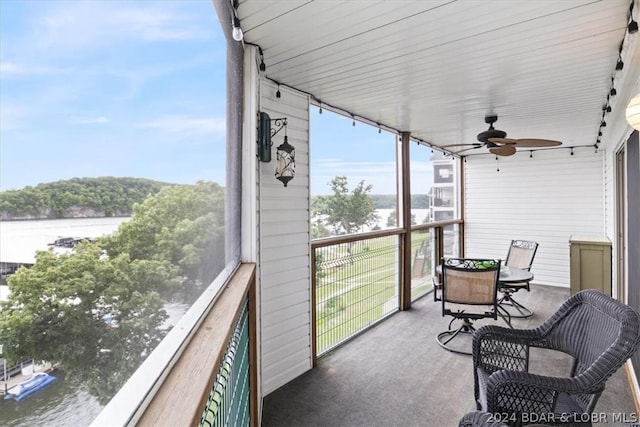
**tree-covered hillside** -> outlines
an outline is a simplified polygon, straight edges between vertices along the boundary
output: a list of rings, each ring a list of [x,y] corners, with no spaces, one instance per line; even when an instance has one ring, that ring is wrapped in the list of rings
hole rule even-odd
[[[23,189],[0,192],[0,220],[22,219],[69,218],[79,217],[130,216],[133,210],[133,204],[141,202],[150,195],[157,193],[167,183],[139,178],[100,177],[96,178],[75,178],[48,183],[39,184],[33,187],[29,186]]]

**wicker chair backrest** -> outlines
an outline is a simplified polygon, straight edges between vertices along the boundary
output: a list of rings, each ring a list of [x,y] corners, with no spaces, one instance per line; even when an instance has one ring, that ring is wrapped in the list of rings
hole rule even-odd
[[[585,290],[576,294],[565,302],[554,315],[539,327],[544,331],[546,346],[568,353],[574,357],[574,369],[573,376],[584,374],[588,376],[587,380],[593,384],[598,383],[602,384],[634,354],[640,342],[640,315],[630,307],[611,298],[596,290]]]

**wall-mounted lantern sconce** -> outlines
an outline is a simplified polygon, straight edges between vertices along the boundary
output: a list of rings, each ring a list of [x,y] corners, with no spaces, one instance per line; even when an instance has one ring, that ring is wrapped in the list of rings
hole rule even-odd
[[[284,143],[277,147],[277,165],[275,173],[275,177],[283,183],[286,188],[288,183],[288,182],[294,178],[295,174],[295,148],[289,144],[285,129]]]
[[[286,132],[287,118],[281,118],[271,119],[267,113],[263,112],[259,112],[258,125],[258,137],[257,141],[258,149],[257,156],[260,161],[265,162],[271,162],[271,154],[272,138],[284,127]],[[272,121],[275,127],[271,127]]]
[[[284,128],[285,132],[284,141],[281,145],[277,147],[277,161],[275,177],[282,182],[286,188],[289,181],[294,178],[295,172],[295,148],[288,143],[288,138],[286,134],[287,118],[279,118],[271,119],[267,113],[263,112],[259,112],[258,125],[257,154],[258,159],[263,162],[271,162],[271,148],[273,144],[272,139],[278,132]],[[274,127],[271,126],[273,122]]]

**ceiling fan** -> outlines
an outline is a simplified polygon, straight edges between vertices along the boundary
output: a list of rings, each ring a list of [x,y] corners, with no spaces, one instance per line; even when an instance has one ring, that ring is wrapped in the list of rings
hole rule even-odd
[[[519,139],[507,138],[506,132],[498,129],[495,129],[493,125],[498,119],[497,115],[489,115],[485,117],[485,123],[490,124],[489,129],[478,134],[477,137],[478,142],[467,144],[454,144],[442,146],[442,148],[471,146],[469,148],[465,148],[458,151],[454,151],[453,154],[460,154],[468,151],[477,149],[482,147],[486,147],[493,154],[500,156],[510,156],[516,153],[516,147],[530,148],[537,147],[535,148],[558,146],[563,142],[553,140],[529,138]]]

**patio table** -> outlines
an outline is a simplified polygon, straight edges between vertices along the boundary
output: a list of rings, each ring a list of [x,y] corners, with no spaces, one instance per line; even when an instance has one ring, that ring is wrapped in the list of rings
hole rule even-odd
[[[534,276],[530,271],[525,270],[507,266],[502,266],[500,271],[499,278],[499,282],[505,284],[514,283],[533,280]],[[436,271],[438,274],[442,274],[442,269],[440,264],[436,267]]]

